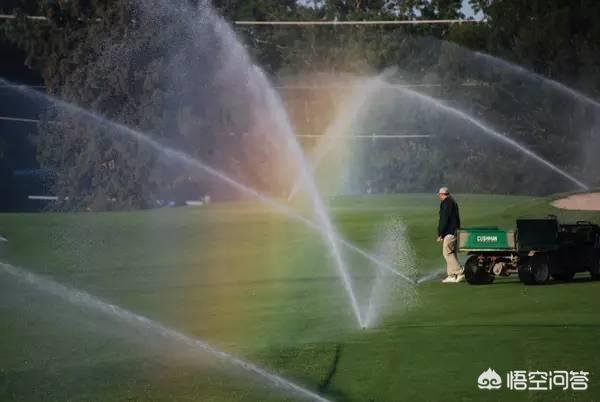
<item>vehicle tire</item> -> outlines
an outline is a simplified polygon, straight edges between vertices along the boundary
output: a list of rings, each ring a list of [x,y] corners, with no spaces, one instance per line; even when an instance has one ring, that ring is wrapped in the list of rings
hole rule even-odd
[[[576,273],[572,270],[570,269],[566,269],[558,272],[555,272],[551,274],[552,278],[558,281],[567,282],[571,281],[574,277]]]
[[[593,280],[600,280],[600,257],[598,257],[595,262],[594,267],[593,265],[590,269],[590,273]]]
[[[560,257],[560,255],[550,255],[548,259],[550,266],[550,274],[552,278],[558,281],[567,282],[571,281],[574,277],[576,273],[571,267],[567,265],[562,263],[564,261]]]
[[[464,272],[465,278],[468,283],[472,285],[477,285],[488,284],[492,283],[495,278],[493,274],[488,273],[485,268],[479,267],[478,260],[478,256],[474,255],[469,257],[465,263],[464,268]]]
[[[524,284],[531,285],[538,285],[546,283],[550,276],[550,268],[547,257],[540,254],[539,256],[535,256],[529,259],[526,264],[521,265],[518,270],[519,278]]]

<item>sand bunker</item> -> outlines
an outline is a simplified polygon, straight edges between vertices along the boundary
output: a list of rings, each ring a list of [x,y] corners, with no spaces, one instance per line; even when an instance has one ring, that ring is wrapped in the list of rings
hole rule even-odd
[[[552,206],[563,209],[574,210],[600,211],[600,193],[586,193],[584,194],[580,194],[572,195],[568,197],[557,200],[552,202]]]

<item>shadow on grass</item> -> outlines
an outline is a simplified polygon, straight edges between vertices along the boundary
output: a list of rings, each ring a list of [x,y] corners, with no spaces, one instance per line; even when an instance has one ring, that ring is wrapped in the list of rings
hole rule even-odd
[[[550,280],[542,285],[525,285],[521,283],[518,279],[503,279],[497,280],[493,283],[489,285],[476,285],[482,287],[498,285],[506,285],[510,284],[522,286],[535,287],[542,287],[560,285],[585,284],[599,282],[588,277],[578,277],[566,282],[564,281]]]
[[[350,396],[342,392],[342,391],[330,386],[337,371],[342,354],[343,350],[343,344],[338,343],[336,346],[334,357],[330,368],[327,374],[318,386],[318,389],[321,394],[326,396],[335,400],[344,401],[349,401],[351,400]]]
[[[439,328],[514,328],[600,328],[600,323],[594,324],[587,324],[571,323],[557,324],[537,323],[527,324],[521,323],[475,324],[464,323],[460,324],[422,324],[400,325],[395,328],[408,329],[416,329]]]
[[[343,344],[337,344],[336,346],[334,358],[332,364],[329,371],[323,381],[319,384],[318,388],[320,392],[325,393],[328,389],[335,374],[337,370],[338,365],[343,349]]]

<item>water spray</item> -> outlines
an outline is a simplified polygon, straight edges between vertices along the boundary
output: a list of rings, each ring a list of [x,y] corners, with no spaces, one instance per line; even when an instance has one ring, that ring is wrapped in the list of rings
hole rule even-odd
[[[162,144],[141,132],[119,123],[110,120],[98,114],[42,93],[23,86],[13,84],[0,77],[0,84],[10,87],[31,98],[50,102],[58,106],[62,109],[72,114],[78,114],[98,123],[109,127],[116,133],[132,138],[172,159],[208,174],[228,184],[241,192],[257,199],[277,212],[303,224],[310,228],[323,234],[325,229],[316,223],[292,210],[288,206],[273,199],[259,192],[252,188],[238,182],[224,173],[183,152]],[[347,241],[336,234],[332,234],[332,239],[366,258],[380,267],[413,284],[414,280],[408,277],[387,264]],[[362,317],[358,322],[360,327],[363,327]],[[353,309],[357,310],[358,302]]]
[[[502,142],[507,144],[525,154],[542,165],[557,173],[571,182],[581,189],[587,191],[589,190],[589,186],[566,172],[516,141],[498,132],[472,116],[462,111],[447,105],[441,101],[417,91],[398,85],[388,83],[389,87],[414,98],[416,98],[445,112],[469,123],[480,129],[485,133]]]
[[[245,48],[238,39],[228,23],[206,2],[200,6],[200,16],[202,20],[208,20],[212,25],[221,43],[219,57],[226,71],[221,73],[223,77],[230,75],[236,77],[242,74],[251,93],[264,102],[277,128],[275,133],[284,137],[291,155],[297,166],[303,184],[309,196],[316,217],[321,228],[320,232],[328,245],[330,253],[333,258],[337,273],[342,282],[354,314],[359,326],[363,325],[358,304],[349,272],[338,244],[338,237],[316,184],[312,170],[306,159],[303,151],[299,144],[283,102],[279,95],[274,89],[261,68],[254,64]]]
[[[126,322],[127,324],[151,331],[156,334],[181,343],[196,350],[202,351],[232,365],[254,374],[273,385],[277,387],[291,391],[308,399],[323,402],[328,402],[327,399],[295,383],[275,374],[271,373],[256,365],[219,349],[201,340],[185,334],[163,324],[115,305],[102,300],[86,292],[68,287],[59,283],[8,264],[0,262],[0,272],[4,273],[29,284],[44,292],[60,298],[71,304],[99,312],[111,318]]]
[[[417,279],[415,284],[418,285],[438,279],[443,278],[446,272],[446,269],[442,268],[433,271]]]
[[[542,75],[529,70],[521,66],[503,59],[496,57],[486,53],[474,51],[476,57],[499,64],[501,66],[515,73],[528,76],[542,81],[558,91],[559,92],[577,100],[588,104],[600,110],[600,102],[560,82],[553,80]]]

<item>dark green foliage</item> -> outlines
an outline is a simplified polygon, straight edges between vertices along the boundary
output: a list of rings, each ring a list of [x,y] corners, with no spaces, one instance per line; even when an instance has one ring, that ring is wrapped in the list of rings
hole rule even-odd
[[[240,68],[235,65],[223,66],[213,60],[225,57],[209,47],[218,34],[213,27],[198,20],[186,19],[186,12],[195,13],[195,7],[157,2],[114,1],[93,3],[82,2],[56,3],[54,8],[42,6],[28,13],[48,15],[48,22],[35,23],[22,17],[6,29],[9,36],[28,51],[31,66],[42,71],[50,94],[97,113],[113,121],[144,132],[165,145],[179,149],[225,171],[242,182],[250,182],[263,191],[272,191],[277,183],[267,176],[272,167],[269,160],[249,169],[244,158],[248,155],[265,160],[270,149],[260,144],[250,144],[242,136],[254,118],[247,106],[250,94],[241,91],[237,95],[219,75],[222,68]],[[136,208],[154,205],[155,200],[175,200],[196,199],[207,193],[220,198],[232,196],[231,191],[208,181],[203,177],[163,158],[135,141],[119,135],[113,127],[97,123],[68,109],[51,107],[41,123],[37,143],[41,165],[57,173],[55,193],[68,198],[64,208]],[[206,43],[190,40],[189,35],[201,35]],[[239,2],[241,12],[257,13]],[[28,37],[20,37],[19,32],[27,32]]]
[[[592,20],[600,11],[595,1],[561,1],[471,0],[472,6],[486,15],[486,24],[400,26],[237,27],[237,33],[259,65],[272,75],[284,78],[310,72],[336,72],[370,74],[395,65],[406,82],[445,85],[428,93],[470,113],[583,180],[596,184],[598,179],[586,167],[597,162],[598,150],[596,109],[560,95],[540,79],[526,79],[449,42],[502,57],[542,75],[565,83],[593,97],[600,91],[600,78],[596,72],[600,63],[600,29]],[[274,165],[261,163],[259,168],[247,169],[243,162],[252,154],[266,160],[273,153],[229,135],[244,132],[248,118],[239,115],[244,108],[243,96],[224,99],[222,83],[215,83],[209,56],[180,38],[186,31],[169,14],[143,19],[134,0],[49,1],[5,2],[1,11],[19,14],[17,20],[0,23],[4,34],[28,53],[28,64],[42,73],[49,93],[100,113],[110,119],[147,132],[162,142],[183,150],[262,190],[279,193],[281,187],[268,176]],[[403,121],[378,128],[392,130],[414,129],[436,135],[436,140],[371,144],[354,179],[360,191],[392,192],[429,190],[445,183],[463,191],[548,193],[572,188],[568,183],[517,153],[484,139],[479,130],[425,106],[413,107],[402,112]],[[39,130],[38,145],[40,164],[57,172],[56,193],[70,197],[69,207],[147,207],[156,199],[199,196],[217,191],[210,181],[162,161],[159,156],[131,141],[114,139],[108,129],[77,119],[63,110],[50,110]],[[294,1],[266,1],[214,0],[214,6],[229,20],[272,20],[462,18],[460,0],[363,1],[327,0],[299,4]],[[23,15],[46,15],[46,22],[26,20]]]

